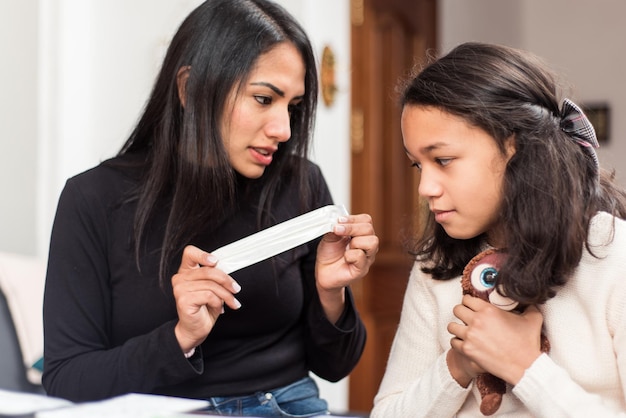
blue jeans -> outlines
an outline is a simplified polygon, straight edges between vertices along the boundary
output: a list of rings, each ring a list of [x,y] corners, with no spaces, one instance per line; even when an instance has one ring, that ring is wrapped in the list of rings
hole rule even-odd
[[[264,392],[259,391],[251,395],[224,397],[216,397],[208,398],[211,404],[207,409],[203,409],[203,412],[208,412],[215,415],[231,415],[265,417],[310,417],[328,414],[328,406],[326,401],[319,398],[319,390],[314,380],[308,376],[302,379],[283,387]]]

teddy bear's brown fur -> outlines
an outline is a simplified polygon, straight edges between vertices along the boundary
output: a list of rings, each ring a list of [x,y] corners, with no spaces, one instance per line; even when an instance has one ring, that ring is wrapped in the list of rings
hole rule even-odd
[[[476,268],[480,266],[482,270],[477,272],[479,274],[486,274],[486,281],[494,280],[505,257],[505,253],[491,248],[480,253],[470,260],[464,269],[461,282],[463,293],[478,297],[493,303],[495,302],[489,298],[495,287],[488,289],[477,289],[472,283],[472,273]],[[487,416],[495,413],[498,409],[502,401],[502,397],[506,391],[506,383],[501,379],[489,373],[484,373],[479,375],[474,379],[474,383],[479,391],[481,398],[480,410],[482,414]],[[522,311],[516,302],[501,296],[497,300],[510,302],[504,306],[496,303],[498,307],[507,310],[511,310]],[[541,338],[541,351],[548,352],[550,347],[548,339],[542,333]]]

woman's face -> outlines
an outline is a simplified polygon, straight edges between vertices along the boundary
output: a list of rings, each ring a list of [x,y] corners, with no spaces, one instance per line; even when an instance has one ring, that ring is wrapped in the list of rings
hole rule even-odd
[[[494,139],[482,129],[470,125],[461,118],[432,107],[408,105],[404,108],[401,122],[405,149],[409,158],[421,171],[419,194],[427,200],[436,220],[444,229],[449,236],[458,239],[469,239],[486,232],[492,245],[497,246],[498,229],[497,224],[502,201],[502,188],[505,169],[507,162],[514,153],[513,139],[508,139],[506,155],[502,154]]]
[[[231,164],[236,171],[247,178],[257,178],[263,175],[265,169],[272,161],[273,155],[281,143],[291,138],[290,117],[291,108],[300,104],[305,93],[305,66],[299,51],[290,43],[281,43],[259,57],[255,66],[239,92],[235,87],[226,106],[222,130],[224,143]]]

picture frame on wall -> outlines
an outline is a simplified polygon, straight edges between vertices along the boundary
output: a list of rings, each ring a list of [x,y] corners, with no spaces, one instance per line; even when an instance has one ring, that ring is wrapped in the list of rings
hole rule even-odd
[[[591,123],[595,130],[597,139],[600,144],[608,143],[610,131],[610,106],[606,103],[589,103],[583,105],[583,111]]]

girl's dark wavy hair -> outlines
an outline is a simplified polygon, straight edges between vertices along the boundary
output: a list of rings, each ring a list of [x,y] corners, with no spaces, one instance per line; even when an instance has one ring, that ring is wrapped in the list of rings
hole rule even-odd
[[[219,224],[237,205],[237,175],[229,162],[220,131],[222,118],[231,110],[225,107],[231,92],[242,88],[260,56],[280,44],[287,42],[293,44],[301,55],[305,68],[305,94],[302,102],[291,111],[291,139],[280,146],[272,163],[258,182],[261,190],[257,213],[259,225],[268,225],[273,201],[284,178],[297,178],[300,183],[302,211],[309,198],[310,186],[306,180],[303,161],[308,154],[311,133],[314,125],[318,86],[316,63],[310,41],[303,29],[284,8],[268,0],[207,0],[190,13],[180,26],[172,40],[142,116],[118,155],[123,156],[140,156],[139,168],[143,179],[131,199],[139,201],[134,221],[134,243],[138,266],[142,240],[157,208],[167,207],[169,212],[165,226],[159,271],[162,282],[169,267],[169,263],[193,237],[197,229],[209,230]],[[188,66],[190,70],[186,85],[186,101],[184,109],[178,95],[177,76],[180,69]]]
[[[554,74],[536,57],[529,53],[503,46],[471,42],[459,45],[446,55],[428,65],[404,85],[401,100],[401,106],[432,106],[461,118],[471,125],[480,128],[492,136],[504,155],[506,138],[514,137],[516,151],[506,166],[503,184],[503,201],[500,215],[509,259],[501,269],[498,280],[507,295],[523,303],[542,303],[554,296],[558,287],[564,284],[580,261],[584,245],[588,248],[587,235],[591,218],[599,211],[605,211],[621,218],[626,218],[626,193],[614,183],[614,175],[601,169],[599,173],[593,160],[559,127],[560,111]],[[410,250],[425,266],[421,269],[441,281],[459,276],[467,262],[483,248],[485,236],[464,240],[450,238],[429,212],[423,233],[413,241]]]

